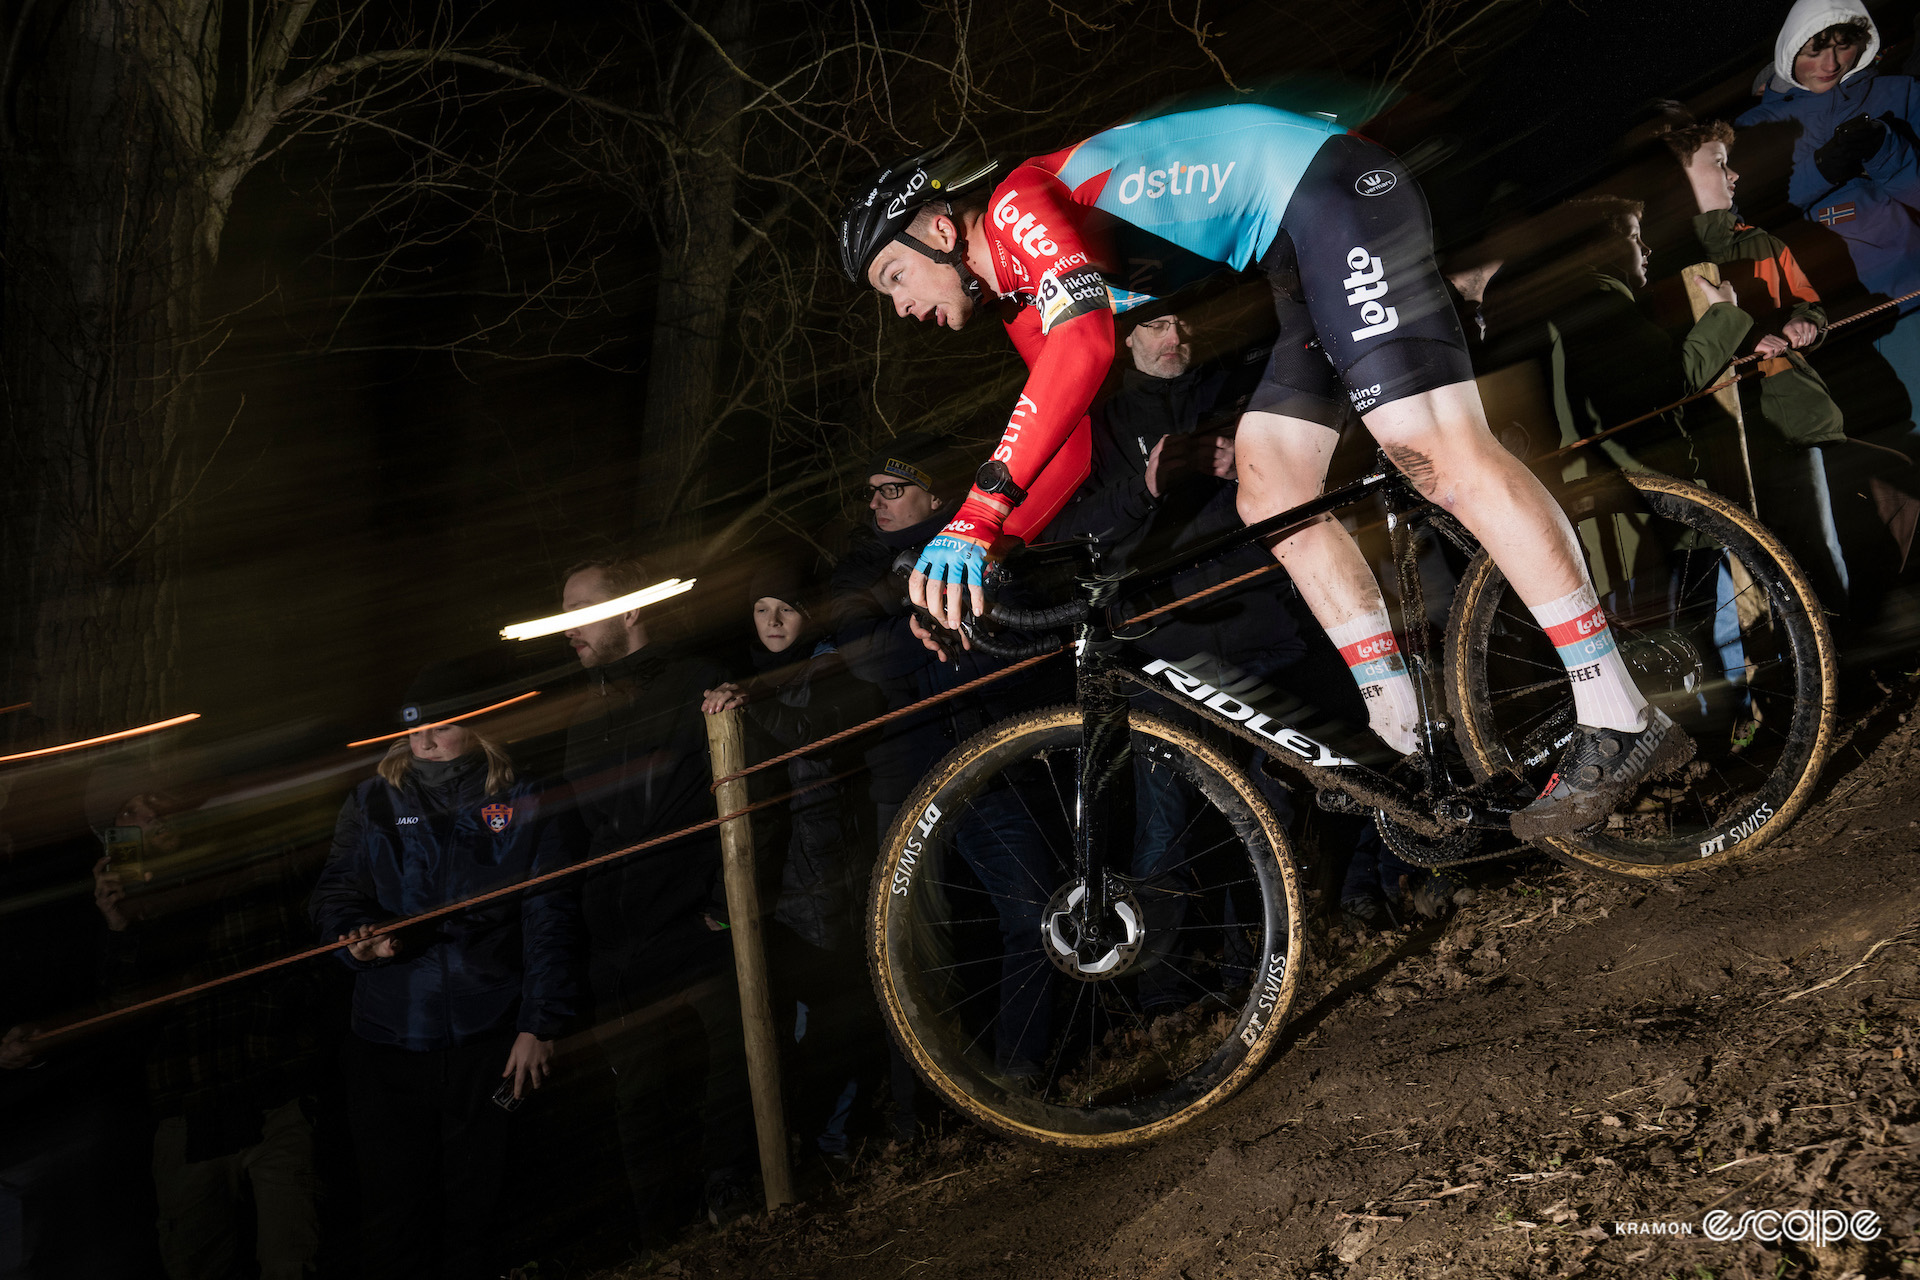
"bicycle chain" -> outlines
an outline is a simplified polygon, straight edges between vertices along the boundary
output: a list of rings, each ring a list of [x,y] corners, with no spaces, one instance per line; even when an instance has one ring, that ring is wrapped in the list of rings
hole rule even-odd
[[[1382,811],[1375,810],[1376,827],[1388,849],[1403,861],[1425,869],[1440,869],[1511,858],[1532,851],[1530,846],[1522,842],[1492,852],[1461,857],[1436,857],[1430,850],[1436,845],[1443,849],[1450,845],[1477,845],[1483,829],[1463,828],[1454,831],[1436,841],[1429,841],[1401,827]],[[1486,835],[1498,838],[1500,833],[1487,831]]]

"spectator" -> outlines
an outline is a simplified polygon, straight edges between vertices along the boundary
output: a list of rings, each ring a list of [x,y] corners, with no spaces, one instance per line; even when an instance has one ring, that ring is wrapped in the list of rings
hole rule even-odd
[[[1920,83],[1905,75],[1880,75],[1872,65],[1880,46],[1879,33],[1861,0],[1796,0],[1777,38],[1773,76],[1759,103],[1735,119],[1740,128],[1778,121],[1796,122],[1802,130],[1794,143],[1788,198],[1807,217],[1833,230],[1845,243],[1861,284],[1890,299],[1920,290],[1920,142],[1913,131],[1920,120]],[[1907,404],[1895,417],[1920,420],[1920,298],[1899,307],[1896,322],[1873,343],[1905,388]]]
[[[1128,334],[1118,390],[1093,411],[1092,469],[1087,483],[1047,530],[1048,541],[1091,536],[1100,543],[1109,573],[1138,568],[1243,525],[1235,506],[1237,489],[1233,437],[1205,428],[1234,422],[1238,412],[1229,380],[1221,371],[1192,369],[1189,331],[1178,315],[1166,314],[1135,326]],[[1202,653],[1228,660],[1245,673],[1264,678],[1299,658],[1306,648],[1285,601],[1292,591],[1279,573],[1241,590],[1213,597],[1175,613],[1140,643],[1154,655],[1180,661]],[[1187,595],[1271,563],[1271,555],[1259,546],[1233,553],[1181,576],[1171,584],[1171,595]]]
[[[1767,524],[1778,531],[1830,610],[1846,610],[1849,573],[1835,523],[1822,446],[1845,441],[1843,417],[1822,380],[1799,351],[1816,345],[1827,321],[1818,296],[1782,240],[1744,222],[1733,207],[1738,174],[1730,168],[1728,151],[1735,134],[1725,120],[1699,124],[1683,112],[1669,108],[1670,121],[1659,133],[1681,163],[1699,211],[1692,224],[1709,260],[1722,267],[1722,279],[1738,287],[1744,309],[1763,332],[1752,349],[1769,360],[1767,376],[1740,383],[1742,410],[1758,494],[1757,508]]]
[[[738,1215],[748,1202],[754,1146],[740,1012],[728,941],[713,916],[723,911],[718,838],[710,831],[640,853],[588,874],[582,890],[597,1030],[615,1078],[615,1122],[643,1251],[666,1243],[697,1215],[715,1221]],[[655,636],[637,610],[571,628],[566,636],[589,677],[585,705],[567,731],[566,770],[595,857],[714,818],[701,696],[724,679],[720,667]],[[562,607],[570,612],[630,594],[658,580],[643,562],[624,557],[584,562],[565,575]]]
[[[791,761],[771,786],[793,791],[784,826],[770,825],[779,854],[766,860],[780,871],[768,951],[782,1010],[791,1015],[796,1059],[789,1119],[831,1164],[846,1163],[849,1125],[863,1059],[881,1042],[861,947],[863,907],[875,849],[870,808],[849,803],[855,789],[837,779],[857,767],[860,751],[850,743]],[[832,641],[823,634],[813,593],[793,558],[771,560],[753,575],[746,601],[755,637],[751,650],[754,675],[743,685],[729,682],[707,692],[702,709],[710,714],[744,705],[750,732],[749,759],[765,759],[805,745],[879,714],[879,698],[871,686],[851,678]]]
[[[941,447],[928,435],[901,436],[876,453],[868,465],[868,498],[875,529],[857,538],[831,577],[832,617],[836,642],[855,676],[878,685],[890,711],[992,672],[1005,664],[974,650],[937,658],[915,636],[901,578],[892,569],[901,552],[916,551],[940,533],[946,519],[932,473]],[[1030,1076],[1042,1068],[1050,1039],[1050,966],[1040,956],[1038,940],[1045,895],[1033,893],[1031,884],[1059,882],[1043,836],[1035,828],[1015,787],[1002,781],[973,799],[968,820],[956,829],[955,848],[993,899],[998,913],[1003,950],[994,1050],[997,1069],[1011,1076]],[[1021,679],[989,686],[991,691],[950,700],[888,724],[867,752],[877,829],[884,837],[911,788],[954,745],[1022,706]],[[910,1141],[918,1122],[905,1105],[910,1080],[895,1057],[895,1138]]]
[[[315,972],[302,965],[226,986],[166,1009],[150,1027],[145,1064],[149,1104],[158,1125],[151,1144],[160,1255],[172,1280],[199,1280],[241,1275],[244,1244],[250,1240],[261,1280],[302,1280],[318,1266],[319,1192],[307,1098],[315,1092],[317,987]],[[104,765],[90,777],[86,797],[89,825],[111,844],[94,866],[94,901],[107,926],[104,971],[109,995],[117,1004],[250,968],[296,949],[306,932],[300,909],[306,887],[289,849],[228,861],[215,849],[183,839],[173,819],[180,807],[148,768]]]
[[[542,784],[517,778],[507,752],[468,716],[504,696],[458,665],[435,664],[408,691],[400,721],[417,727],[388,751],[375,776],[357,787],[341,810],[330,853],[312,897],[309,911],[323,941],[352,940],[338,955],[356,974],[351,1031],[342,1053],[362,1198],[363,1275],[460,1279],[499,1275],[495,1223],[509,1162],[514,1111],[549,1075],[554,1041],[580,1013],[578,888],[570,881],[503,898],[399,933],[373,935],[374,926],[562,868],[578,857],[580,840],[571,815]]]
[[[1641,203],[1615,197],[1601,196],[1568,202],[1555,213],[1564,233],[1555,246],[1570,281],[1545,325],[1551,399],[1563,444],[1587,437],[1708,386],[1714,376],[1726,368],[1753,322],[1738,306],[1733,286],[1699,281],[1711,304],[1679,346],[1639,310],[1637,291],[1646,288],[1651,255],[1640,235]],[[1638,429],[1631,445],[1614,436],[1600,445],[1616,464],[1629,469],[1648,467],[1678,476],[1711,478],[1720,492],[1743,493],[1745,480],[1737,475],[1738,449],[1714,451],[1701,446],[1702,432],[1724,423],[1725,414],[1709,399],[1678,408]]]
[[[35,1034],[98,1011],[102,924],[88,872],[100,856],[100,839],[92,831],[46,843],[15,837],[32,828],[32,822],[15,823],[25,788],[15,789],[17,775],[0,778],[0,897],[10,908],[0,934],[0,1021],[0,1231],[0,1275],[12,1280],[77,1277],[87,1280],[148,1280],[159,1271],[152,1176],[153,1146],[148,1128],[138,1042],[126,1033],[37,1041]]]
[[[1233,437],[1205,427],[1232,424],[1239,410],[1225,372],[1192,368],[1191,332],[1178,314],[1163,313],[1133,326],[1126,336],[1118,389],[1092,411],[1092,467],[1088,482],[1045,532],[1049,542],[1089,536],[1099,545],[1107,573],[1135,569],[1240,526]],[[1243,678],[1264,679],[1301,657],[1306,647],[1285,601],[1292,588],[1276,571],[1235,592],[1219,594],[1175,612],[1139,641],[1142,648],[1171,662],[1228,664]],[[1135,840],[1131,874],[1163,888],[1148,904],[1150,919],[1157,928],[1178,930],[1187,896],[1176,868],[1187,865],[1200,796],[1170,768],[1135,755]],[[1273,563],[1266,549],[1253,545],[1181,575],[1172,582],[1169,595],[1187,595]],[[1139,1002],[1148,1017],[1178,1009],[1193,997],[1192,983],[1161,963],[1141,974]],[[1164,717],[1192,723],[1191,714],[1156,694],[1135,701]],[[1291,814],[1283,793],[1277,794],[1284,820]]]
[[[1565,445],[1706,388],[1729,364],[1754,322],[1739,306],[1735,286],[1694,278],[1710,305],[1678,345],[1639,310],[1635,293],[1646,286],[1650,254],[1640,236],[1640,203],[1602,195],[1569,202],[1557,212],[1571,234],[1562,244],[1564,264],[1586,273],[1585,288],[1576,285],[1545,325],[1551,400]],[[1647,468],[1701,481],[1720,493],[1745,496],[1739,444],[1729,438],[1727,416],[1709,397],[1677,408],[1638,427],[1633,435],[1605,440],[1600,446],[1617,465],[1627,469]],[[1715,574],[1715,643],[1729,684],[1744,684],[1746,667],[1734,602],[1737,591],[1730,567],[1722,555]],[[1748,696],[1731,732],[1736,750],[1751,742],[1759,717]],[[1586,475],[1595,462],[1587,456],[1568,465],[1569,475]],[[1696,692],[1704,711],[1706,694]]]

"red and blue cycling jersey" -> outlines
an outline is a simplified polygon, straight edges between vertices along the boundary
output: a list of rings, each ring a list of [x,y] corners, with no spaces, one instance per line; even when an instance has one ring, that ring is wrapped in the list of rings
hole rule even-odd
[[[1030,373],[994,456],[1029,497],[1018,509],[975,488],[945,532],[984,545],[1000,531],[1027,538],[1048,523],[1087,477],[1091,452],[1086,415],[1115,355],[1114,316],[1226,268],[1241,270],[1256,262],[1274,240],[1297,184],[1327,137],[1346,131],[1329,117],[1307,116],[1259,105],[1233,105],[1173,114],[1111,128],[1055,153],[1030,159],[1014,169],[993,191],[983,227],[1001,291],[1025,305],[1007,328]]]

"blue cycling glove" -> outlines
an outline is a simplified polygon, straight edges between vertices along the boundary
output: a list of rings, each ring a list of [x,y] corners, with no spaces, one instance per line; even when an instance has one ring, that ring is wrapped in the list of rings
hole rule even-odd
[[[957,584],[983,587],[986,561],[986,548],[977,542],[944,532],[926,544],[914,566],[914,572],[924,574],[931,584]]]

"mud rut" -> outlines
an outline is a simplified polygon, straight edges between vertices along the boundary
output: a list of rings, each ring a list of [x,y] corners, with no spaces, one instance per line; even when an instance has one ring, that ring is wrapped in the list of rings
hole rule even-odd
[[[815,1180],[806,1205],[695,1240],[649,1273],[695,1277],[1076,1278],[1585,1276],[1762,1278],[1920,1275],[1920,713],[1912,686],[1894,692],[1839,748],[1818,802],[1782,843],[1672,884],[1624,884],[1542,867],[1496,883],[1450,921],[1414,933],[1324,937],[1286,1044],[1243,1094],[1177,1137],[1121,1154],[1072,1157],[1006,1143],[966,1129],[893,1161],[868,1155],[841,1184]],[[1617,1223],[1655,1220],[1694,1223],[1710,1209],[1875,1209],[1886,1226],[1878,1242],[1823,1249],[1617,1233]]]

